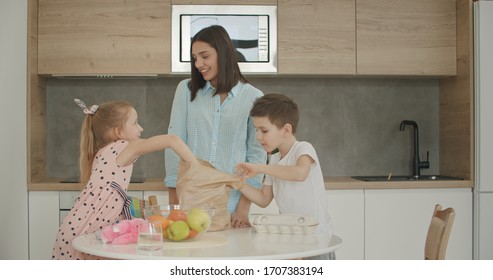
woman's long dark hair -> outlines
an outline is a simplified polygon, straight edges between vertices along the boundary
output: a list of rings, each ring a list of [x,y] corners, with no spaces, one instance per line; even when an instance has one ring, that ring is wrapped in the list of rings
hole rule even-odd
[[[201,74],[195,66],[195,62],[192,56],[192,47],[195,42],[199,41],[207,43],[217,51],[218,56],[217,60],[218,69],[216,90],[214,95],[225,92],[228,92],[240,81],[244,83],[249,83],[242,74],[239,68],[235,49],[227,32],[222,26],[216,25],[212,25],[201,30],[192,38],[190,51],[191,63],[191,80],[188,85],[191,91],[191,102],[195,99],[198,90],[205,86],[206,82]]]

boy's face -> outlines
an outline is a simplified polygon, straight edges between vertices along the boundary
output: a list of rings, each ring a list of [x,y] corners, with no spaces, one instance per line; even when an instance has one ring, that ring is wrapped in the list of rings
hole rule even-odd
[[[283,143],[284,139],[285,131],[283,128],[279,128],[275,125],[271,123],[268,117],[253,117],[253,123],[256,130],[256,138],[266,151],[270,152],[279,147]]]

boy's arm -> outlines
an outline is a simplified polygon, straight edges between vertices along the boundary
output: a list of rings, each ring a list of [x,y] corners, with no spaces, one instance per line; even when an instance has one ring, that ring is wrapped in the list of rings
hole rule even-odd
[[[273,192],[272,185],[263,185],[261,189],[260,190],[250,185],[245,182],[242,182],[241,187],[237,189],[242,193],[243,197],[244,196],[259,206],[263,208],[267,207],[271,202],[273,199]]]
[[[247,163],[242,163],[238,164],[236,170],[236,174],[240,176],[245,178],[249,178],[256,175],[261,173],[284,180],[289,181],[304,181],[307,177],[310,171],[311,165],[314,161],[310,156],[305,154],[299,157],[297,161],[296,165],[291,166],[277,165],[257,164]]]

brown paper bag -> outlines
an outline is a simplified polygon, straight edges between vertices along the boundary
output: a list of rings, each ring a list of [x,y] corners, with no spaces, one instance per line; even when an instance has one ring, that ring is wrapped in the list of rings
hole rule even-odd
[[[217,231],[226,229],[231,227],[231,217],[228,211],[227,206],[229,198],[230,186],[234,186],[241,183],[240,177],[224,173],[216,169],[207,161],[199,160],[200,164],[181,161],[178,168],[178,174],[176,190],[180,205],[185,208],[200,207],[206,207],[211,206],[215,208],[215,213],[209,231]]]

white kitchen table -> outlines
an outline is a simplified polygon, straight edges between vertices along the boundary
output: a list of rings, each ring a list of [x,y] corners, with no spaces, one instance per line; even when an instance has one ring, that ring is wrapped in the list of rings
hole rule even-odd
[[[334,252],[342,246],[342,239],[336,235],[312,234],[305,235],[283,234],[257,233],[254,228],[239,228],[205,233],[200,239],[183,242],[164,241],[163,249],[157,250],[143,250],[137,249],[136,244],[119,245],[105,244],[98,239],[94,233],[80,236],[74,239],[72,243],[75,249],[85,253],[111,259],[171,259],[175,260],[186,259],[291,259],[304,258]]]

